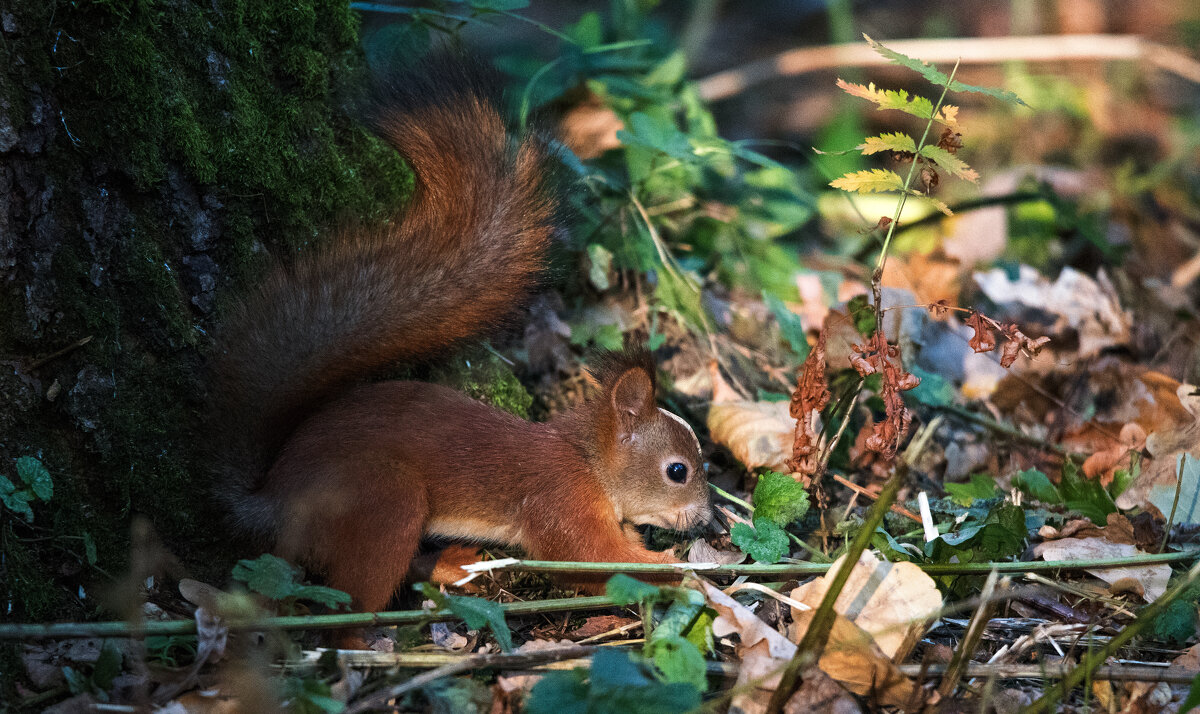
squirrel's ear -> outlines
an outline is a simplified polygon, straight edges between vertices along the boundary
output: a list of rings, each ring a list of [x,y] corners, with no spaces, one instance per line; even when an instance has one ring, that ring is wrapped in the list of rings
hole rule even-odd
[[[618,377],[611,391],[610,400],[622,438],[632,433],[638,421],[654,409],[654,382],[644,369],[637,367],[627,370]]]

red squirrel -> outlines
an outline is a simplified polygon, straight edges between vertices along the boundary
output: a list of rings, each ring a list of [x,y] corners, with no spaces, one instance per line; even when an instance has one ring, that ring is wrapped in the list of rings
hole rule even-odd
[[[546,184],[547,143],[535,133],[510,136],[486,78],[452,61],[387,83],[371,111],[375,128],[408,162],[415,176],[413,196],[399,219],[384,227],[343,231],[325,246],[272,269],[229,315],[217,338],[212,389],[220,452],[217,493],[238,528],[274,545],[275,553],[323,573],[328,584],[350,594],[356,609],[382,610],[403,582],[423,534],[517,546],[536,559],[624,562],[674,562],[670,556],[646,549],[631,526],[650,524],[683,531],[710,518],[708,490],[698,439],[685,421],[655,404],[655,367],[647,351],[605,353],[595,364],[600,396],[546,423],[530,423],[441,386],[413,381],[367,381],[385,368],[429,360],[499,322],[523,300],[538,277],[555,224],[557,202]]]

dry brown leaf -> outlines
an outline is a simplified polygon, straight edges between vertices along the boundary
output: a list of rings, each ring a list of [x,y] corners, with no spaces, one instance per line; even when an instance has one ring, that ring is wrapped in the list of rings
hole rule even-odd
[[[925,630],[927,623],[942,607],[942,598],[933,579],[913,563],[881,561],[869,552],[864,551],[835,603],[835,611],[847,617],[871,636],[888,659],[903,660]],[[804,584],[792,591],[791,597],[814,608],[819,605],[837,568],[845,561],[840,557],[832,566],[829,574]],[[793,640],[798,641],[804,630],[798,627],[793,633]],[[799,611],[793,609],[793,618],[798,624],[801,618]]]
[[[702,538],[697,538],[689,549],[687,557],[689,563],[715,563],[723,565],[731,565],[743,562],[748,556],[739,550],[718,550]]]
[[[1145,447],[1151,458],[1143,462],[1141,473],[1133,484],[1116,499],[1116,505],[1123,509],[1145,506],[1149,504],[1149,496],[1156,486],[1163,486],[1173,490],[1178,482],[1177,471],[1177,458],[1183,454],[1189,454],[1194,458],[1200,459],[1200,390],[1197,386],[1184,383],[1176,387],[1174,400],[1189,418],[1178,420],[1164,418],[1164,423],[1146,436]],[[1166,414],[1176,414],[1169,398],[1164,400],[1160,390],[1158,396]]]
[[[1121,558],[1147,554],[1132,544],[1124,543],[1115,543],[1103,538],[1090,537],[1086,538],[1067,538],[1041,543],[1035,549],[1035,554],[1048,561],[1061,560],[1070,561]],[[1152,602],[1165,593],[1171,570],[1168,564],[1156,564],[1127,567],[1087,570],[1088,573],[1112,585],[1126,579],[1131,579],[1139,583],[1141,596],[1147,603]]]
[[[1030,266],[1021,265],[1018,280],[1011,280],[1003,269],[975,273],[975,280],[984,294],[998,305],[1017,304],[1048,312],[1059,317],[1054,332],[1071,327],[1079,336],[1079,357],[1093,357],[1107,347],[1128,344],[1131,338],[1131,317],[1121,307],[1116,291],[1102,269],[1094,279],[1069,267],[1063,269],[1058,278],[1052,283]]]
[[[778,685],[782,672],[796,651],[796,646],[752,612],[711,584],[701,581],[709,604],[718,614],[713,624],[713,636],[719,638],[737,634],[736,654],[740,661],[730,713],[759,714],[765,712],[771,693]]]
[[[1105,528],[1096,525],[1088,519],[1074,519],[1066,523],[1061,530],[1048,525],[1042,526],[1037,533],[1046,541],[1068,538],[1101,538],[1113,543],[1132,544],[1137,544],[1133,525],[1128,518],[1121,514],[1116,512],[1108,514]]]
[[[710,368],[713,390],[713,400],[707,416],[707,424],[712,440],[725,446],[748,468],[768,468],[787,473],[786,461],[790,455],[797,422],[789,413],[789,402],[750,401],[744,398],[723,379],[714,363]]]
[[[765,711],[772,691],[778,687],[781,674],[795,654],[796,646],[752,612],[712,585],[704,581],[703,586],[710,605],[718,614],[713,626],[713,633],[717,638],[738,634],[737,654],[741,662],[730,711],[745,714],[758,714]],[[902,707],[911,701],[915,686],[882,652],[869,635],[844,617],[838,616],[825,649],[818,663],[820,669],[855,693],[872,696],[885,705]]]
[[[803,673],[802,685],[784,706],[784,714],[860,714],[862,710],[855,699],[842,687],[818,667],[811,667]]]
[[[588,160],[599,156],[608,150],[620,147],[621,143],[616,134],[625,127],[620,118],[596,95],[589,93],[585,100],[577,104],[567,111],[560,123],[560,134],[565,144],[581,159]]]
[[[959,300],[960,282],[962,270],[958,261],[935,254],[924,255],[915,253],[906,257],[894,257],[887,260],[882,278],[882,284],[886,287],[895,287],[909,291],[915,296],[916,304],[927,305],[942,302],[948,304],[957,304]]]

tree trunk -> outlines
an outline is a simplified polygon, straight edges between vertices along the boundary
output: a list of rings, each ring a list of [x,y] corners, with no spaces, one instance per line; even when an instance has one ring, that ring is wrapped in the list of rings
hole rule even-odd
[[[155,531],[197,576],[222,581],[231,562],[219,514],[207,505],[208,468],[202,427],[205,409],[203,367],[210,331],[236,286],[260,273],[268,256],[302,249],[338,222],[380,220],[401,203],[408,175],[399,159],[355,122],[352,99],[363,76],[357,17],[343,0],[8,0],[0,9],[0,465],[0,474],[21,487],[14,459],[34,455],[49,469],[55,490],[48,502],[33,501],[33,522],[0,505],[0,589],[6,601],[0,618],[33,619],[94,613],[93,586],[128,569],[130,519],[144,514]],[[139,584],[152,568],[134,569]]]

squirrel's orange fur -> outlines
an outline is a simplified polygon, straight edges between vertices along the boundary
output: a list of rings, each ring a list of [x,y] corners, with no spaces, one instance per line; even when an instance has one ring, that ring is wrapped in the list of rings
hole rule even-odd
[[[535,135],[511,141],[484,80],[455,62],[391,83],[375,109],[376,128],[409,162],[415,174],[415,194],[400,220],[388,227],[342,233],[325,247],[274,269],[232,314],[220,334],[214,366],[214,415],[221,453],[218,494],[241,529],[273,542],[276,552],[323,572],[329,584],[352,594],[356,608],[381,610],[402,582],[423,534],[520,545],[534,559],[661,562],[671,558],[644,548],[630,525],[651,523],[682,530],[709,517],[709,504],[698,441],[683,421],[655,406],[655,369],[646,352],[613,353],[602,359],[597,374],[602,396],[548,423],[529,423],[440,386],[412,381],[366,382],[384,367],[426,359],[498,322],[529,292],[554,227],[555,204],[543,185],[545,147]]]

